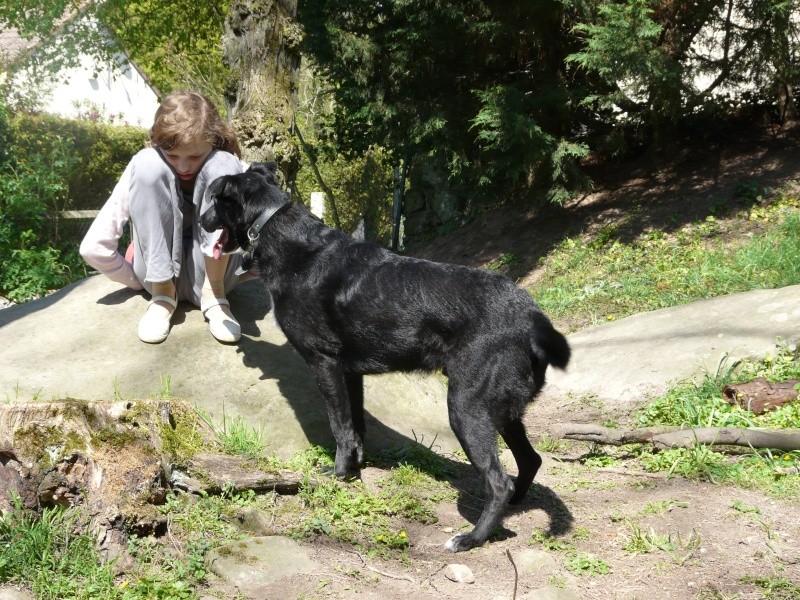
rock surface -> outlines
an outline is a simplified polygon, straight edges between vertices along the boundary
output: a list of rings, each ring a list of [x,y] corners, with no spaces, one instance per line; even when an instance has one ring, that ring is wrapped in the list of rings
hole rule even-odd
[[[9,401],[51,400],[69,397],[91,400],[131,399],[161,396],[166,392],[190,402],[206,411],[216,423],[239,417],[263,430],[267,450],[284,459],[312,444],[333,445],[326,410],[310,372],[273,320],[268,297],[259,280],[242,284],[229,295],[233,312],[242,324],[243,336],[237,344],[227,345],[214,341],[198,308],[183,302],[174,314],[172,331],[164,344],[144,344],[137,338],[137,324],[146,307],[146,296],[119,286],[102,276],[93,276],[72,284],[47,297],[0,310],[0,398]],[[417,441],[448,453],[459,446],[448,425],[445,381],[436,375],[392,374],[365,378],[368,449]]]
[[[302,545],[285,537],[273,536],[263,536],[232,543],[213,550],[207,555],[206,560],[210,570],[228,584],[235,586],[237,592],[247,598],[268,598],[275,588],[268,585],[283,577],[301,574],[312,574],[321,570],[320,565],[312,559],[309,553]]]

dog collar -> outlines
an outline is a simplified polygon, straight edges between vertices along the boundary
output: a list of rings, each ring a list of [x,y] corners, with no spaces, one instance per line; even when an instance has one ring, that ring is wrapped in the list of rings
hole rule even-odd
[[[260,232],[272,216],[291,203],[288,198],[284,198],[284,202],[277,206],[265,210],[247,230],[247,236],[250,243],[250,249],[244,251],[242,265],[236,270],[235,274],[240,276],[250,270],[253,264],[253,256],[251,250],[253,246],[260,236]]]
[[[251,245],[257,241],[260,235],[260,231],[273,216],[284,207],[291,203],[289,199],[284,197],[284,202],[276,207],[272,207],[264,211],[248,229],[247,231],[247,235]]]

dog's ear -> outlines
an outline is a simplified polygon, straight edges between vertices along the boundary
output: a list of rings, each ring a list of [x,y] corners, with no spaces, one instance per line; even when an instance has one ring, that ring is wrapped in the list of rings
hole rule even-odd
[[[223,198],[236,192],[232,189],[228,189],[230,176],[221,176],[214,180],[209,187],[209,193],[213,196],[220,198]]]
[[[278,167],[277,163],[273,161],[267,162],[256,162],[251,164],[248,170],[264,176],[271,183],[276,185],[278,184],[277,177],[277,173]]]
[[[273,175],[274,176],[278,168],[277,162],[272,161],[267,162],[255,162],[251,164],[248,170],[267,176]]]

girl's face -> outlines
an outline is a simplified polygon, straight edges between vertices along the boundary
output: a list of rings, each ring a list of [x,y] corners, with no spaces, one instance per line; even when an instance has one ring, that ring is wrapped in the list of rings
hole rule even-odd
[[[182,181],[190,181],[194,179],[206,159],[212,150],[212,146],[208,143],[203,142],[195,144],[177,147],[170,150],[162,150],[163,155],[167,161],[175,170]]]

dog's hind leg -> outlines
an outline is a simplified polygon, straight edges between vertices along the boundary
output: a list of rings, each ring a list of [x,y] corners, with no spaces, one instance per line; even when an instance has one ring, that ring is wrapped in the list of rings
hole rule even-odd
[[[497,448],[496,429],[489,414],[484,405],[478,405],[472,398],[459,398],[453,387],[453,382],[451,378],[451,387],[448,393],[448,406],[451,426],[469,459],[482,478],[487,495],[483,511],[474,529],[469,533],[456,535],[446,542],[445,547],[454,552],[464,551],[482,545],[500,522],[509,500],[514,492],[514,486],[503,468],[499,458]]]
[[[330,426],[337,446],[334,470],[335,477],[345,479],[359,476],[359,463],[363,458],[363,449],[362,434],[358,433],[355,425],[352,407],[348,392],[348,385],[340,363],[331,357],[324,356],[308,362],[315,376],[319,388],[325,401]],[[362,391],[360,418],[363,428],[363,393]]]
[[[525,428],[520,418],[510,420],[499,432],[514,456],[518,469],[518,475],[515,482],[515,491],[509,503],[517,504],[524,498],[534,479],[542,463],[542,459],[532,446],[526,434]]]
[[[351,410],[352,419],[355,431],[361,442],[360,452],[356,459],[359,466],[363,465],[364,460],[363,451],[363,444],[366,430],[364,412],[364,394],[363,375],[357,374],[347,374],[345,378]]]

